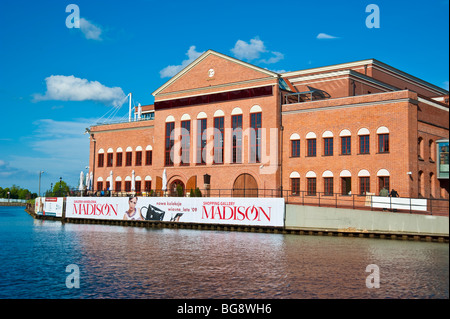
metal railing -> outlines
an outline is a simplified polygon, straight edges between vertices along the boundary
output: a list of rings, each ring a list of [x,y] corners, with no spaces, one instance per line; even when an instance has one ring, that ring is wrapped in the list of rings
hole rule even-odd
[[[18,203],[25,203],[28,201],[24,199],[15,199],[9,198],[11,199],[5,198],[0,198],[0,202]]]

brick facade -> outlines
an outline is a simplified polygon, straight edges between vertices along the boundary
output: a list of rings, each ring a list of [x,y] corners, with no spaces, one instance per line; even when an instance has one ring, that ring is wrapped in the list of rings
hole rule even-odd
[[[448,138],[448,104],[436,100],[437,96],[449,96],[446,91],[375,60],[368,60],[308,70],[277,74],[209,50],[153,93],[155,100],[154,106],[145,106],[142,111],[155,110],[154,119],[148,120],[91,127],[90,166],[94,176],[94,190],[99,185],[106,189],[106,182],[113,171],[113,190],[117,181],[122,182],[121,191],[125,191],[125,182],[134,177],[141,185],[141,191],[145,191],[145,180],[151,181],[151,190],[161,191],[163,170],[167,173],[168,188],[180,184],[189,192],[190,188],[205,188],[203,174],[211,175],[210,188],[232,196],[231,189],[247,184],[271,195],[281,189],[291,190],[293,183],[304,193],[313,182],[316,192],[346,194],[349,190],[355,194],[363,191],[378,194],[381,185],[388,180],[390,189],[395,188],[402,197],[422,197],[448,198],[448,180],[437,180],[436,175],[435,140]],[[233,120],[238,115],[242,121],[242,163],[233,163]],[[214,154],[217,138],[214,132],[215,118],[223,117],[223,154],[223,161],[216,164]],[[190,121],[189,163],[182,163],[183,158],[182,121]],[[201,141],[197,136],[199,119],[206,120],[204,164],[197,157]],[[303,100],[297,103],[291,99],[299,98],[291,93],[305,92],[313,89],[323,90],[327,97],[309,99],[308,94],[301,96]],[[307,156],[308,141],[315,135],[316,156]],[[166,134],[167,123],[173,123],[174,130],[171,140]],[[172,155],[171,161],[167,162],[166,143],[171,143]],[[388,134],[388,150],[380,149],[380,138],[386,139]],[[251,126],[262,127],[259,138],[255,138]],[[131,150],[132,161],[130,166],[126,165],[126,149]],[[117,153],[123,153],[122,166],[116,166]],[[153,151],[151,165],[146,160],[147,150]],[[103,153],[103,165],[99,167],[99,151]],[[138,152],[142,152],[142,163],[136,163]],[[361,152],[361,137],[368,147]],[[299,148],[299,153],[292,153],[292,146]],[[258,149],[261,155],[257,158],[253,155]],[[343,186],[343,177],[351,184]],[[107,162],[113,156],[113,164]]]

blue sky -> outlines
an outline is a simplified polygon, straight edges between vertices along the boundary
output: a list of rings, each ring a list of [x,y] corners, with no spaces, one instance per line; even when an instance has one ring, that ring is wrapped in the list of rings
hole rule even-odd
[[[89,138],[84,133],[86,127],[93,124],[129,93],[133,92],[133,103],[153,104],[153,92],[190,61],[206,50],[210,49],[274,71],[291,71],[374,58],[438,86],[449,89],[449,0],[411,1],[279,1],[158,1],[142,0],[120,1],[92,0],[39,0],[0,0],[0,104],[2,113],[0,117],[0,187],[10,187],[13,183],[37,193],[39,171],[43,169],[41,191],[45,191],[61,177],[71,186],[76,186],[80,173],[89,163]],[[65,10],[69,4],[76,4],[80,11],[80,28],[67,28],[66,20],[70,13]],[[365,10],[370,3],[379,7],[380,28],[366,27],[366,18],[372,13]],[[117,113],[119,117],[128,115],[126,103]]]

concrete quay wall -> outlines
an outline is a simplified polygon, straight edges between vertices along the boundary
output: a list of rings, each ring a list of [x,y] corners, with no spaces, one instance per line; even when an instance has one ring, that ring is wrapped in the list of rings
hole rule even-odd
[[[449,217],[417,214],[411,214],[402,212],[376,211],[359,210],[325,207],[307,206],[286,204],[285,227],[288,230],[305,230],[324,231],[360,233],[408,235],[431,236],[443,236],[448,238],[449,234]]]
[[[358,210],[286,204],[285,213],[285,227],[255,226],[243,226],[220,224],[187,223],[156,221],[139,221],[88,219],[45,216],[35,214],[33,207],[27,207],[26,211],[34,218],[59,221],[63,223],[98,224],[117,226],[142,227],[149,228],[172,228],[206,230],[235,231],[306,235],[334,236],[408,240],[449,243],[449,217],[401,213]]]

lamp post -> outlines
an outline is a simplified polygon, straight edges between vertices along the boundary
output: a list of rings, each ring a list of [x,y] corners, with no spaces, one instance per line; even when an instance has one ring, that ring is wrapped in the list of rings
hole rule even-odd
[[[61,186],[62,182],[62,177],[60,177],[59,192],[59,196],[61,196],[61,192],[62,184]]]
[[[41,187],[41,175],[45,172],[43,171],[39,171],[39,198],[41,195],[40,191]]]

